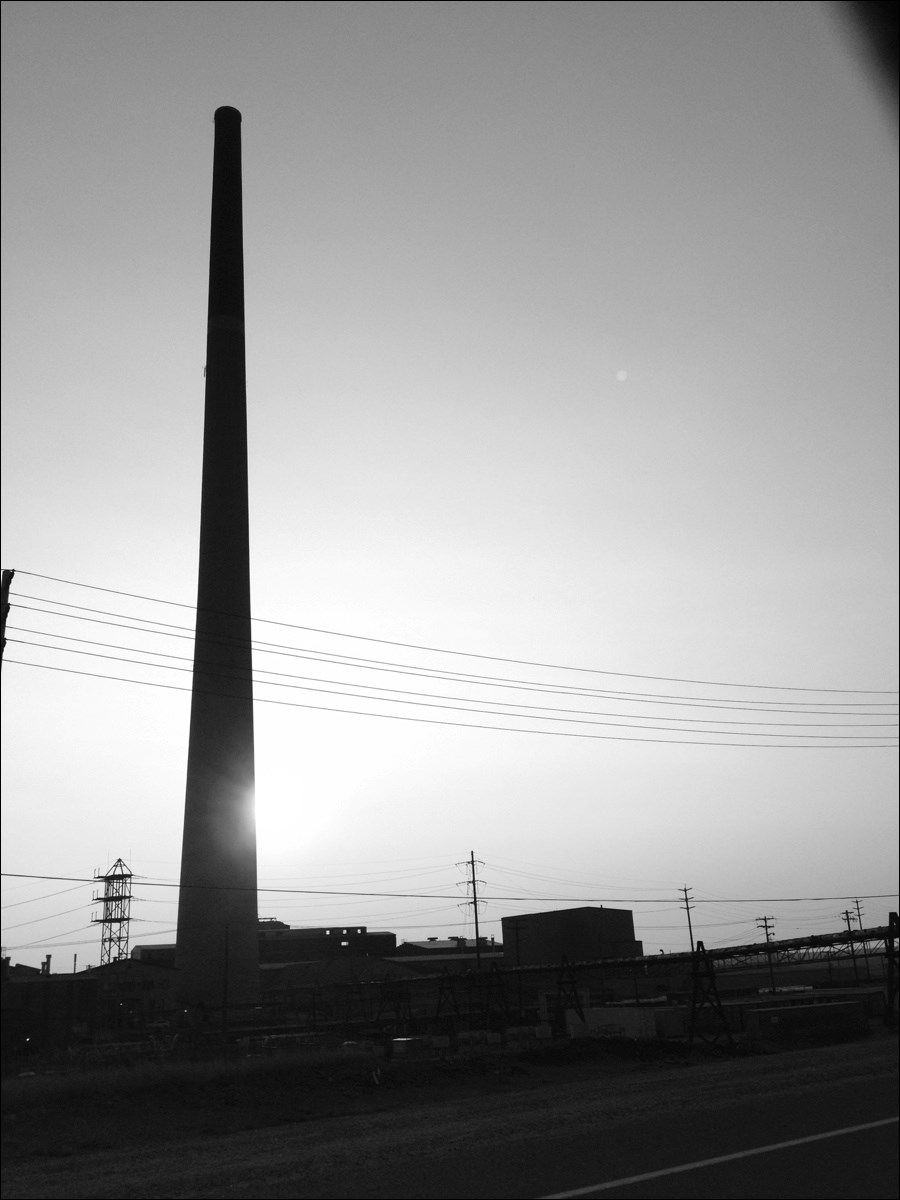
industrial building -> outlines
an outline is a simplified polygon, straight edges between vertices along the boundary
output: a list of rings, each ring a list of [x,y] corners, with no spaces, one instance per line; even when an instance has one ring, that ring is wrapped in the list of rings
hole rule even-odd
[[[2,996],[2,1055],[4,1063],[26,1058],[31,1054],[50,1049],[72,1049],[149,1037],[154,1030],[168,1029],[177,1009],[175,994],[176,973],[174,966],[126,958],[79,972],[57,974],[14,967],[4,957]],[[170,947],[170,960],[174,962],[174,947]]]
[[[369,932],[366,926],[295,928],[273,919],[262,919],[259,923],[259,954],[260,964],[309,962],[348,957],[383,958],[396,952],[396,935],[390,932]]]
[[[340,926],[305,928],[295,928],[274,919],[262,919],[258,921],[259,937],[259,964],[264,965],[323,961],[339,958],[384,958],[396,953],[396,935],[390,932],[370,932],[366,926]],[[147,963],[174,966],[176,948],[172,944],[137,946],[132,951],[132,958]]]
[[[585,907],[503,917],[501,921],[504,951],[504,965],[514,967],[558,964],[564,958],[571,962],[587,962],[602,959],[637,958],[643,955],[642,942],[635,940],[632,910]]]
[[[296,932],[276,921],[259,943],[308,952],[325,942],[330,958],[265,963],[260,970],[260,1003],[240,1014],[219,1009],[199,1018],[179,1003],[173,946],[140,947],[134,956],[71,974],[51,974],[49,957],[39,970],[2,961],[2,1053],[7,1069],[30,1059],[52,1067],[175,1056],[256,1037],[280,1039],[374,1039],[436,1035],[515,1044],[542,1036],[699,1039],[712,1044],[746,1038],[857,1036],[864,1018],[897,1023],[897,916],[892,912],[888,926],[778,942],[635,957],[630,913],[604,908],[533,914],[507,919],[507,959],[473,962],[471,939],[449,939],[456,951],[443,955],[445,939],[426,940],[436,956],[351,954],[344,927]],[[514,964],[517,931],[519,955],[547,961]],[[357,925],[354,938],[369,932]]]
[[[493,938],[481,937],[477,939],[461,937],[442,939],[431,937],[422,941],[409,941],[401,943],[391,957],[392,962],[401,962],[423,973],[448,971],[459,972],[481,968],[494,963],[503,965],[503,947],[495,942]]]

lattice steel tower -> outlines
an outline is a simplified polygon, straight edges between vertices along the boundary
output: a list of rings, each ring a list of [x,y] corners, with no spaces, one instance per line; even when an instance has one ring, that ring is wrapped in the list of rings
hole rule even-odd
[[[128,957],[132,873],[120,857],[106,874],[95,873],[95,879],[104,881],[103,895],[95,894],[93,899],[103,905],[101,917],[92,917],[92,923],[101,924],[101,965],[105,965]]]

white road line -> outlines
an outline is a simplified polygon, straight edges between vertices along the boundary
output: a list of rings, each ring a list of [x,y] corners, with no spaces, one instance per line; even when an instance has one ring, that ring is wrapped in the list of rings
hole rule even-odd
[[[818,1134],[697,1161],[682,1165],[596,1184],[586,1187],[541,1197],[540,1200],[566,1200],[666,1176],[685,1172],[713,1165],[737,1160],[786,1148],[798,1146],[830,1138],[880,1127],[898,1122],[899,1117],[892,1117],[864,1124],[842,1128]]]

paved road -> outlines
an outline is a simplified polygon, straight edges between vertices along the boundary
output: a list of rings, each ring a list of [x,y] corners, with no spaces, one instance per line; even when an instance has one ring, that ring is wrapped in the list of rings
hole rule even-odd
[[[784,1197],[806,1197],[889,1198],[897,1195],[897,1117],[885,1120],[777,1143],[677,1166],[545,1197],[544,1200],[585,1200],[617,1197],[647,1200],[683,1198],[690,1200],[718,1200],[722,1197],[744,1197],[756,1200],[779,1200]]]
[[[352,1200],[528,1200],[564,1196],[700,1197],[893,1199],[898,1195],[897,1124],[875,1124],[897,1116],[897,1045],[894,1037],[845,1046],[766,1057],[691,1064],[680,1062],[617,1075],[600,1070],[555,1083],[542,1071],[509,1089],[502,1078],[421,1104],[380,1105],[367,1115],[320,1118],[254,1130],[164,1142],[138,1139],[116,1149],[84,1150],[9,1161],[3,1172],[4,1200]],[[725,1156],[736,1157],[688,1170],[672,1169]],[[818,1136],[855,1126],[872,1126],[833,1137]],[[751,1154],[785,1141],[798,1144]],[[631,1184],[620,1181],[651,1175]]]
[[[880,1077],[868,1082],[828,1084],[819,1089],[736,1103],[710,1110],[626,1123],[603,1131],[570,1133],[556,1124],[549,1110],[544,1135],[537,1139],[449,1157],[439,1153],[411,1164],[398,1163],[379,1178],[366,1177],[365,1164],[341,1172],[308,1191],[302,1179],[286,1179],[259,1192],[242,1191],[233,1195],[318,1200],[328,1197],[364,1200],[385,1197],[430,1200],[520,1200],[577,1192],[586,1197],[689,1197],[731,1197],[828,1200],[848,1197],[863,1200],[897,1200],[898,1186],[897,1124],[887,1125],[611,1189],[582,1191],[592,1185],[665,1170],[686,1164],[897,1116],[896,1079]]]

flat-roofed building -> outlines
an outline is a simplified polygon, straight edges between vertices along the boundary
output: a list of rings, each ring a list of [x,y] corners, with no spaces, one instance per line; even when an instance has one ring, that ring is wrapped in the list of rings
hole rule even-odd
[[[642,943],[635,939],[632,910],[585,906],[576,908],[502,917],[504,961],[507,966],[530,966],[558,964],[564,956],[570,962],[593,961],[599,959],[640,957],[643,953]]]

